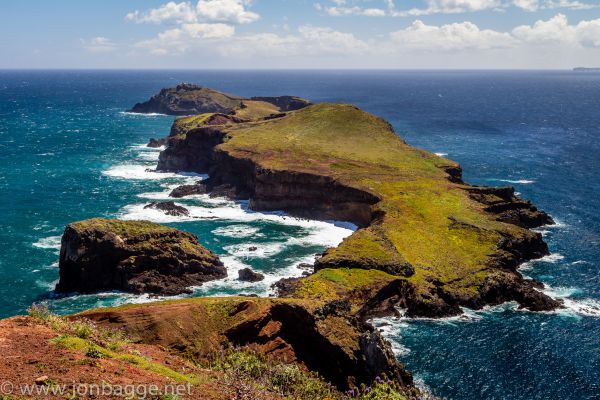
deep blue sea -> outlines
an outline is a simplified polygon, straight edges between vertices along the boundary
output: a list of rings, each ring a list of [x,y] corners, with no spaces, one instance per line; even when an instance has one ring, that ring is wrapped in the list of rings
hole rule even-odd
[[[171,188],[199,177],[148,172],[156,163],[158,152],[144,147],[149,138],[167,136],[173,117],[158,115],[142,116],[123,112],[135,103],[146,99],[162,88],[184,81],[198,83],[238,95],[297,95],[316,101],[350,102],[388,120],[408,143],[443,155],[461,163],[466,181],[476,184],[511,185],[559,221],[556,226],[541,229],[553,255],[523,266],[523,273],[546,283],[549,294],[565,299],[566,311],[545,314],[518,311],[510,304],[439,321],[388,319],[383,332],[393,343],[398,356],[415,375],[420,384],[439,395],[458,400],[475,399],[600,399],[600,74],[568,72],[379,71],[0,71],[0,317],[22,314],[33,301],[47,301],[56,312],[67,313],[103,305],[145,301],[150,299],[116,293],[53,299],[52,290],[58,278],[57,258],[61,232],[70,221],[99,216],[133,219],[141,218],[166,223],[195,233],[205,245],[220,255],[234,278],[238,269],[248,265],[267,274],[266,283],[242,284],[232,278],[198,288],[196,295],[247,293],[269,294],[269,284],[284,276],[300,276],[299,263],[313,260],[314,255],[352,232],[348,225],[298,220],[281,215],[248,212],[245,204],[199,196],[181,201],[192,211],[188,219],[169,217],[142,207],[153,199],[165,199]]]

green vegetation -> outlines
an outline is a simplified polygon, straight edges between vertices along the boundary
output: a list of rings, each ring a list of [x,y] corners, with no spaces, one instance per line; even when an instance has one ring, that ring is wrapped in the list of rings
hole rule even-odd
[[[280,112],[280,109],[275,105],[271,103],[263,101],[249,100],[243,100],[243,106],[238,108],[234,111],[234,115],[239,118],[246,120],[255,120],[269,116]]]
[[[259,123],[227,128],[228,140],[218,148],[236,156],[250,158],[262,168],[278,171],[296,171],[331,177],[345,185],[374,194],[382,200],[374,208],[384,213],[384,217],[347,238],[340,246],[327,252],[321,261],[326,265],[343,264],[344,260],[366,265],[393,266],[408,262],[415,268],[415,274],[408,279],[424,290],[431,288],[431,281],[441,281],[456,295],[473,295],[487,274],[489,257],[498,251],[497,244],[501,238],[500,232],[518,233],[521,228],[499,222],[483,211],[483,206],[469,197],[462,184],[450,182],[444,169],[457,167],[457,163],[409,146],[401,140],[386,121],[346,104],[318,104],[290,113],[285,117]],[[321,272],[300,286],[299,296],[314,293],[319,286],[334,293],[348,289],[345,285],[337,285],[330,272]],[[322,292],[323,297],[331,297],[329,292]],[[365,279],[370,279],[369,274],[362,274]]]
[[[172,137],[176,137],[181,139],[185,139],[186,132],[200,127],[204,125],[207,119],[215,113],[205,113],[199,115],[191,116],[187,117],[177,118],[174,122],[172,126],[170,136]]]
[[[239,349],[225,352],[219,355],[209,364],[209,368],[224,372],[224,382],[236,388],[238,393],[245,388],[249,387],[260,392],[276,393],[287,399],[318,400],[326,399],[339,400],[353,398],[361,400],[408,400],[409,395],[404,388],[392,381],[378,377],[372,386],[363,385],[359,388],[354,388],[342,394],[316,374],[294,364],[287,364],[275,363],[267,357],[247,350]]]
[[[209,265],[217,258],[210,251],[199,244],[196,238],[192,234],[169,227],[147,221],[123,221],[115,219],[94,218],[73,223],[68,226],[78,231],[93,230],[99,231],[107,234],[119,236],[126,244],[130,248],[137,251],[148,250],[159,248],[166,249],[168,245],[174,250],[180,249],[189,254],[193,254],[200,258],[204,258]],[[166,237],[168,234],[174,234],[170,237]]]
[[[70,226],[77,230],[95,230],[102,231],[125,237],[131,237],[154,233],[177,232],[177,229],[146,221],[123,221],[115,219],[94,218],[91,219],[80,221],[70,224]]]

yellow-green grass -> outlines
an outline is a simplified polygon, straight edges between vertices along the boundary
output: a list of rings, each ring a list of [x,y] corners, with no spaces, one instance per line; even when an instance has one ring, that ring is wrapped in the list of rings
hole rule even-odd
[[[263,101],[251,100],[244,100],[243,103],[244,107],[239,107],[234,111],[234,115],[239,118],[246,120],[254,120],[272,115],[280,112],[280,109],[275,105],[271,103]]]
[[[457,167],[456,163],[408,145],[399,138],[388,123],[351,105],[343,104],[318,104],[290,113],[286,117],[260,123],[227,128],[227,141],[217,148],[232,155],[251,159],[262,168],[278,171],[297,171],[332,177],[345,185],[370,192],[382,200],[374,207],[385,213],[382,219],[348,237],[338,248],[327,252],[323,261],[351,259],[379,261],[383,264],[391,258],[380,243],[389,243],[407,261],[415,267],[415,275],[409,278],[419,286],[429,286],[429,281],[436,280],[448,284],[455,293],[474,294],[486,275],[486,262],[497,249],[501,231],[522,229],[498,221],[483,211],[483,206],[470,198],[463,185],[449,181],[445,168]],[[329,273],[321,273],[304,281],[316,285],[316,280],[321,279],[323,287],[327,287],[331,281]]]
[[[189,254],[194,254],[200,257],[212,256],[209,250],[200,245],[196,239],[192,234],[180,231],[174,228],[147,221],[125,221],[114,219],[95,218],[72,223],[69,226],[78,231],[95,230],[111,235],[115,235],[126,241],[126,244],[130,247],[138,250],[159,248],[167,244],[179,248]],[[168,239],[165,234],[174,234]]]
[[[171,129],[171,134],[170,136],[179,138],[184,139],[188,131],[198,128],[205,125],[206,120],[215,113],[206,113],[187,117],[178,118],[175,120]]]

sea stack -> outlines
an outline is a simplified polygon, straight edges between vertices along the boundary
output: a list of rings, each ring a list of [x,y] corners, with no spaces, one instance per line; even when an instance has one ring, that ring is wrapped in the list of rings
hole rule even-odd
[[[189,287],[199,285],[207,281],[224,278],[227,274],[224,266],[217,256],[199,244],[195,236],[186,232],[145,221],[125,221],[97,218],[68,224],[62,237],[59,263],[60,279],[56,287],[56,292],[74,292],[91,293],[103,291],[118,290],[134,293],[148,293],[162,295],[173,295],[190,292]]]

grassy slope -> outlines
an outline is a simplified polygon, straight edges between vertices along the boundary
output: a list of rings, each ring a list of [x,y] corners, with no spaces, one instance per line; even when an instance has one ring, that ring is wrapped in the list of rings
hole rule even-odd
[[[339,104],[320,104],[294,112],[284,118],[229,130],[230,139],[219,147],[235,155],[250,158],[263,167],[274,170],[296,170],[316,174],[331,176],[347,185],[366,190],[379,196],[382,200],[376,207],[386,212],[383,220],[357,232],[348,238],[337,248],[328,252],[325,257],[345,259],[364,259],[384,262],[391,257],[385,246],[393,246],[416,270],[416,274],[409,279],[423,287],[429,286],[428,281],[437,280],[451,284],[453,291],[472,295],[485,276],[486,260],[496,249],[500,237],[497,231],[519,229],[496,221],[482,211],[482,206],[470,199],[460,185],[448,181],[444,167],[457,166],[453,162],[407,145],[394,132],[388,123],[351,105]],[[321,297],[325,293],[322,289],[335,284],[329,271],[322,271],[304,281],[301,290],[305,296]],[[334,274],[337,281],[344,281],[343,274],[354,273],[354,277],[346,279],[357,283],[356,271],[339,271]],[[358,272],[366,282],[383,278],[378,274]],[[466,224],[452,224],[451,218]]]

